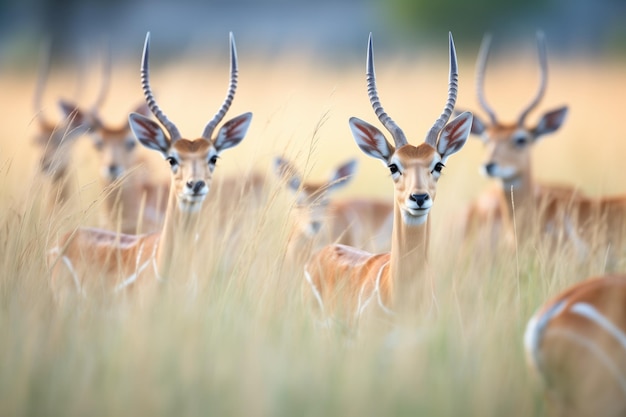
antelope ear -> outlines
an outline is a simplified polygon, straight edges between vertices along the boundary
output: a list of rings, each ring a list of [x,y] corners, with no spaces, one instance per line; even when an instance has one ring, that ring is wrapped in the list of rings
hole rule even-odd
[[[480,136],[485,132],[486,128],[486,126],[484,122],[479,118],[475,115],[473,115],[473,119],[470,132],[471,134]]]
[[[98,123],[94,117],[90,117],[87,113],[82,110],[74,103],[69,102],[65,100],[59,100],[58,104],[65,120],[67,120],[67,131],[73,131],[80,130],[82,134],[88,130],[88,129],[97,127]]]
[[[289,189],[295,192],[299,189],[302,181],[301,177],[294,165],[290,162],[280,157],[276,157],[274,160],[274,167],[276,175],[280,178],[286,181],[286,183]]]
[[[464,146],[472,128],[473,120],[473,115],[469,112],[462,113],[444,127],[437,144],[437,151],[444,161],[451,155],[457,152]]]
[[[393,146],[389,144],[382,132],[377,128],[370,124],[362,120],[352,116],[349,120],[350,128],[357,144],[362,151],[369,156],[382,160],[384,163],[388,163],[395,150]]]
[[[335,190],[342,187],[346,185],[351,181],[353,177],[356,172],[358,163],[356,159],[352,159],[338,167],[332,172],[328,185],[327,190]]]
[[[141,144],[150,149],[160,151],[164,156],[170,150],[170,141],[161,127],[154,121],[138,113],[131,113],[129,116],[129,125],[134,135]]]
[[[537,138],[542,135],[554,132],[559,129],[564,121],[568,111],[567,105],[562,107],[548,112],[543,115],[538,124],[532,131],[536,139]]]
[[[245,136],[249,127],[252,117],[252,113],[248,112],[232,119],[227,122],[221,127],[215,140],[214,145],[218,153],[226,149],[232,148],[240,143]]]

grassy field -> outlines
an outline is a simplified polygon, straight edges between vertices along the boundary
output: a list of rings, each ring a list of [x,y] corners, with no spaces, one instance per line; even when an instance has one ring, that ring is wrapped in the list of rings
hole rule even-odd
[[[207,218],[200,243],[194,246],[204,261],[195,287],[188,277],[179,277],[151,294],[138,297],[96,296],[57,308],[49,290],[44,254],[59,234],[81,225],[96,225],[101,201],[96,154],[86,138],[75,150],[77,194],[73,203],[51,215],[43,207],[46,184],[35,177],[38,149],[29,141],[36,128],[31,101],[35,73],[4,73],[0,78],[2,117],[0,133],[0,416],[179,415],[311,416],[316,415],[530,416],[543,414],[543,399],[525,365],[521,339],[527,319],[541,302],[569,284],[604,271],[603,258],[581,261],[564,249],[550,255],[535,244],[521,245],[516,254],[503,250],[477,254],[461,242],[455,221],[463,207],[489,183],[477,173],[485,150],[476,138],[451,159],[440,181],[433,216],[430,266],[437,274],[437,310],[396,329],[365,328],[356,335],[341,328],[317,329],[301,296],[301,270],[283,262],[291,201],[272,178],[272,157],[282,153],[297,161],[311,178],[322,178],[332,166],[356,155],[360,164],[359,175],[342,195],[392,196],[391,179],[380,163],[361,154],[350,135],[347,120],[351,115],[376,122],[366,95],[363,64],[335,68],[320,65],[310,57],[283,57],[274,61],[251,62],[240,56],[240,87],[229,117],[252,110],[255,119],[243,144],[222,154],[215,176],[240,175],[254,170],[265,173],[269,180],[267,205],[257,208],[242,207],[231,215],[224,235],[215,235],[216,217]],[[552,63],[548,91],[540,112],[568,103],[572,109],[563,129],[535,146],[534,172],[537,179],[574,184],[592,195],[625,193],[623,156],[626,152],[626,133],[621,122],[626,85],[625,63],[572,60]],[[416,145],[441,111],[446,97],[447,67],[445,51],[413,60],[391,59],[376,62],[382,104]],[[153,68],[152,83],[162,107],[186,137],[197,137],[224,97],[227,75],[226,64],[191,60],[183,65],[173,63]],[[533,58],[526,56],[494,62],[487,79],[487,97],[502,119],[512,120],[535,92],[537,72]],[[115,68],[110,98],[102,112],[105,119],[119,124],[141,98],[136,62]],[[459,107],[476,110],[472,59],[461,59]],[[57,70],[47,91],[45,112],[57,118],[53,100],[74,88],[68,72]],[[167,178],[167,166],[156,157],[153,164],[156,177]],[[84,94],[87,103],[95,88]]]

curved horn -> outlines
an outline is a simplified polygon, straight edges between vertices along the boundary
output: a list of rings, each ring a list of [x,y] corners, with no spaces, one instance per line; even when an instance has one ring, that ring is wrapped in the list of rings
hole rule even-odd
[[[405,134],[401,129],[384,110],[380,102],[378,95],[375,76],[373,50],[373,42],[372,35],[370,32],[368,43],[367,57],[366,74],[368,94],[371,104],[375,113],[380,121],[391,134],[394,140],[396,148],[398,148],[408,143]]]
[[[142,87],[147,104],[153,114],[161,124],[165,127],[169,134],[172,143],[181,138],[181,134],[176,127],[161,110],[156,102],[149,83],[149,69],[148,64],[149,52],[150,32],[148,32],[146,36],[142,58],[141,71],[141,81]]]
[[[427,134],[425,142],[431,146],[436,147],[437,139],[441,131],[445,126],[449,119],[454,109],[458,92],[458,69],[456,52],[454,43],[451,32],[449,32],[449,52],[450,56],[449,69],[449,75],[448,98],[443,111],[439,118],[435,122]]]
[[[112,61],[110,44],[107,41],[104,47],[104,51],[102,59],[102,77],[100,89],[97,97],[95,101],[90,110],[90,113],[95,117],[102,106],[107,96],[110,84],[110,80],[112,68]]]
[[[495,113],[486,101],[484,94],[484,77],[491,44],[491,34],[485,34],[481,44],[477,61],[476,76],[476,89],[479,102],[481,106],[490,118],[492,124],[497,124],[497,119]]]
[[[523,126],[526,117],[539,103],[543,97],[545,92],[547,81],[547,50],[545,41],[545,37],[542,31],[537,31],[537,42],[540,70],[540,85],[535,97],[527,107],[523,111],[518,120],[518,125]]]
[[[51,40],[49,39],[43,42],[40,52],[39,61],[39,68],[36,86],[33,99],[33,107],[39,121],[41,125],[47,124],[42,107],[42,97],[50,70],[51,50]]]
[[[233,33],[229,32],[230,48],[230,81],[226,97],[221,107],[211,120],[207,124],[202,134],[203,138],[210,140],[213,132],[215,128],[221,121],[230,107],[233,101],[237,86],[238,70],[237,55],[235,42]]]

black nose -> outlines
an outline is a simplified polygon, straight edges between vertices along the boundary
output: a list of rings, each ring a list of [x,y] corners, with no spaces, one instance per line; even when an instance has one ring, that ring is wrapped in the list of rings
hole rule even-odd
[[[200,180],[195,182],[193,181],[187,181],[186,185],[187,185],[188,188],[192,190],[194,194],[196,194],[200,192],[200,190],[204,188],[206,184],[203,180]]]
[[[420,208],[423,205],[425,201],[429,200],[429,195],[425,193],[421,194],[411,194],[409,198],[411,199],[409,200],[415,201]]]
[[[485,164],[484,167],[486,173],[491,176],[493,175],[496,168],[496,164],[492,162]]]
[[[313,232],[316,233],[320,230],[321,226],[321,222],[317,221],[312,221],[310,225]]]
[[[109,175],[113,177],[117,177],[121,171],[119,166],[114,164],[112,165],[110,165],[108,169],[109,173]]]

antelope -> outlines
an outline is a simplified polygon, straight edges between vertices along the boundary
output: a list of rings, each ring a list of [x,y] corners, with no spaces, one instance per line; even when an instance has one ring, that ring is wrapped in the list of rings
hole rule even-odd
[[[540,228],[545,230],[549,223],[554,228],[555,214],[549,212],[548,207],[555,209],[571,203],[578,193],[573,187],[540,184],[534,181],[531,170],[531,150],[541,137],[557,131],[563,123],[568,111],[567,105],[544,113],[537,124],[531,127],[526,122],[527,115],[538,106],[545,93],[547,82],[547,53],[544,35],[538,31],[537,42],[540,71],[540,84],[537,92],[531,102],[524,108],[516,121],[512,123],[500,122],[486,100],[484,94],[484,76],[491,43],[491,36],[485,36],[479,52],[476,75],[476,87],[478,100],[482,108],[489,115],[489,122],[484,122],[474,114],[471,133],[480,136],[487,148],[488,155],[482,167],[482,171],[486,176],[500,180],[500,189],[487,190],[474,202],[470,205],[466,218],[466,235],[470,235],[478,230],[484,231],[488,227],[488,240],[493,242],[504,235],[505,239],[512,236],[514,209],[519,230],[524,231],[528,230],[529,221],[534,221],[539,211],[544,218],[544,223]],[[567,229],[569,236],[578,242],[573,225]]]
[[[586,280],[567,289],[541,306],[529,321],[524,336],[524,345],[529,365],[542,382],[549,408],[556,416],[626,416],[626,275],[607,275]]]
[[[305,261],[313,249],[318,248],[319,244],[337,243],[375,250],[388,250],[391,227],[393,220],[393,205],[386,201],[362,198],[350,198],[337,201],[330,198],[331,194],[349,184],[356,172],[357,161],[353,159],[345,162],[331,171],[328,180],[319,182],[305,181],[293,163],[278,156],[274,162],[276,175],[283,180],[287,188],[295,194],[296,200],[294,209],[295,225],[289,238],[287,251],[289,259]]]
[[[132,133],[128,119],[119,126],[111,125],[104,122],[99,113],[108,93],[111,71],[111,63],[110,54],[106,54],[103,66],[103,77],[97,98],[89,110],[82,110],[77,105],[73,105],[79,117],[87,122],[89,127],[88,133],[99,155],[102,186],[106,191],[104,202],[103,224],[112,229],[127,233],[137,233],[158,230],[161,225],[167,202],[166,197],[169,191],[169,182],[156,181],[152,180],[146,167],[147,160],[137,149],[137,141]],[[132,111],[147,116],[150,112],[146,104],[142,102]]]
[[[327,245],[312,256],[305,266],[305,285],[309,284],[316,305],[323,317],[339,309],[349,321],[359,318],[369,306],[376,305],[385,313],[399,312],[412,305],[419,285],[427,265],[430,227],[429,214],[433,206],[439,177],[450,156],[460,150],[466,142],[472,124],[472,114],[466,111],[448,123],[456,101],[458,89],[458,73],[456,53],[451,32],[449,38],[449,55],[450,63],[448,96],[443,112],[427,133],[424,143],[417,146],[410,145],[403,131],[383,109],[377,91],[371,33],[368,42],[366,72],[368,95],[374,111],[382,125],[391,133],[395,146],[391,145],[377,127],[355,117],[349,120],[350,129],[358,146],[366,155],[381,160],[390,171],[394,186],[393,221],[390,252],[374,254],[340,244]]]
[[[89,228],[80,228],[63,236],[56,247],[50,250],[49,259],[52,286],[57,298],[65,283],[70,285],[64,289],[86,294],[86,285],[96,285],[108,290],[119,291],[172,277],[175,272],[177,276],[186,276],[185,263],[175,261],[194,253],[198,222],[202,218],[203,204],[209,192],[217,159],[223,151],[239,144],[244,138],[252,117],[252,113],[246,113],[225,122],[214,137],[214,131],[232,104],[237,85],[238,69],[234,36],[230,33],[230,82],[226,98],[217,112],[205,127],[200,138],[192,140],[183,138],[177,127],[168,118],[156,102],[150,85],[148,61],[149,57],[150,35],[148,31],[144,45],[141,67],[141,84],[148,107],[160,124],[138,113],[129,114],[130,126],[138,141],[147,148],[161,154],[171,169],[171,183],[164,223],[160,231],[149,234],[138,235],[120,234],[101,229]],[[89,282],[89,276],[102,272],[106,278],[100,283]],[[60,282],[60,274],[63,269],[71,278],[64,282]]]
[[[34,138],[34,142],[41,150],[41,156],[39,162],[39,173],[45,178],[49,179],[51,183],[51,206],[53,207],[68,200],[73,193],[72,183],[69,177],[69,173],[71,166],[71,160],[72,148],[76,141],[85,131],[87,122],[72,104],[64,100],[59,100],[59,107],[63,116],[62,121],[58,123],[54,122],[47,117],[43,108],[42,100],[50,69],[49,46],[42,49],[42,55],[33,101],[33,105],[38,125],[38,131]]]

